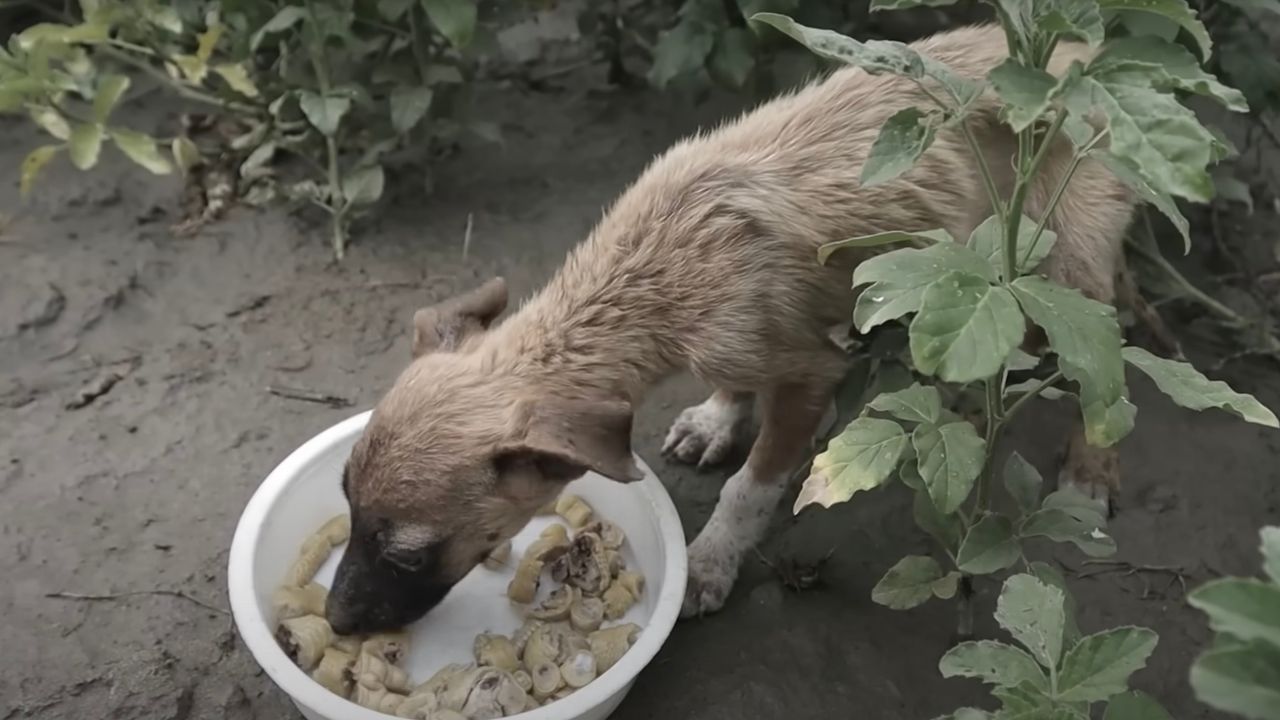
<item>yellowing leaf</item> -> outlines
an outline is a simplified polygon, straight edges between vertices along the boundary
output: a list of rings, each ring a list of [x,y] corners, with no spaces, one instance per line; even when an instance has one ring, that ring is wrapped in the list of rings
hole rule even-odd
[[[25,198],[30,192],[37,178],[42,170],[55,155],[62,149],[62,145],[45,145],[32,150],[22,161],[20,173],[20,194]]]
[[[106,121],[117,104],[130,85],[130,80],[127,76],[115,74],[105,75],[99,82],[93,102],[92,116],[96,122],[101,123]]]
[[[260,95],[257,87],[249,77],[247,69],[243,63],[236,63],[232,64],[222,64],[214,66],[213,70],[236,92],[248,98],[256,98]]]
[[[89,170],[97,163],[100,154],[103,132],[100,125],[84,123],[75,126],[69,141],[69,155],[73,164],[80,170]]]
[[[183,54],[172,56],[172,62],[181,70],[181,74],[189,81],[196,84],[201,83],[207,75],[208,67],[206,63],[196,56]]]
[[[71,128],[69,124],[58,111],[50,107],[44,106],[32,106],[29,111],[30,116],[35,123],[56,139],[67,141],[71,135]]]
[[[144,134],[132,131],[118,129],[110,131],[111,136],[117,147],[134,162],[155,174],[161,175],[170,173],[172,169],[172,164],[160,154],[154,139]]]
[[[854,420],[839,435],[832,439],[826,450],[814,458],[810,477],[806,480],[794,506],[794,511],[798,512],[809,504],[817,503],[827,507],[846,501],[857,491],[871,489],[884,483],[897,465],[907,443],[907,438],[901,426],[892,421],[865,417]]]
[[[214,23],[204,32],[199,35],[197,39],[197,50],[195,56],[202,64],[207,64],[212,55],[213,51],[224,31],[224,27],[219,23]]]
[[[180,136],[174,138],[171,144],[171,152],[180,171],[185,174],[202,162],[202,157],[197,145],[187,137]]]

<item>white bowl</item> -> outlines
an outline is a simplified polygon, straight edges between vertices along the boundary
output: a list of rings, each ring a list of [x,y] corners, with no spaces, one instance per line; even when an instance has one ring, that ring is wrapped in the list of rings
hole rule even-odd
[[[231,547],[228,574],[230,604],[238,631],[257,662],[309,720],[384,720],[390,716],[367,709],[327,691],[291,662],[275,640],[270,597],[294,560],[303,541],[325,521],[348,510],[339,484],[342,467],[368,419],[368,411],[328,428],[288,456],[260,485],[241,516]],[[566,491],[582,496],[601,516],[620,526],[627,535],[627,565],[642,572],[648,583],[642,599],[623,620],[643,627],[635,644],[618,663],[583,689],[550,705],[514,716],[523,720],[603,720],[619,705],[643,668],[650,662],[675,625],[684,594],[687,568],[684,534],[671,498],[651,470],[637,457],[645,479],[625,486],[591,474],[572,483]],[[410,628],[410,652],[403,665],[415,682],[422,682],[446,663],[470,661],[474,635],[486,631],[511,633],[522,621],[504,594],[511,573],[477,568],[452,590],[442,603]],[[548,520],[536,519],[513,542],[518,553],[528,545]],[[327,586],[340,553],[339,549],[321,571],[317,580]]]

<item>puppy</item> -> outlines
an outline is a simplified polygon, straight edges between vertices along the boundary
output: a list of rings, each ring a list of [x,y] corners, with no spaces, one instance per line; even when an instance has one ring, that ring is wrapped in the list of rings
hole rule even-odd
[[[744,466],[726,482],[709,522],[689,547],[689,579],[684,615],[697,615],[722,608],[744,553],[760,540],[789,479],[801,463],[848,360],[828,332],[852,316],[851,268],[872,251],[840,253],[836,266],[818,265],[815,250],[828,241],[883,231],[943,228],[963,239],[992,212],[968,148],[957,129],[944,129],[913,170],[882,186],[860,187],[859,174],[883,121],[904,107],[931,105],[913,82],[844,68],[822,81],[770,102],[712,132],[679,143],[655,161],[618,200],[545,288],[499,324],[508,297],[501,279],[414,315],[413,361],[378,405],[350,457],[342,477],[354,528],[329,597],[328,618],[339,633],[397,628],[424,615],[491,550],[514,534],[568,482],[591,470],[622,483],[641,477],[630,453],[631,410],[653,383],[684,368],[716,388],[708,400],[679,414],[665,444],[679,459],[704,465],[722,461],[758,403],[762,426]],[[1098,163],[1085,160],[1048,223],[1059,239],[1039,271],[1102,302],[1113,302],[1123,236],[1133,211],[1134,196]],[[989,26],[954,30],[915,44],[917,50],[977,79],[1008,56],[1001,30]],[[1003,193],[1011,193],[1015,139],[999,121],[996,101],[982,98],[969,122]],[[1115,483],[1115,450],[1088,447],[1078,427],[1070,446],[1066,480],[1101,498]],[[1029,215],[1037,218],[1072,159],[1066,143],[1052,148],[1027,202]],[[1061,44],[1052,63],[1057,73],[1089,52],[1081,45]]]

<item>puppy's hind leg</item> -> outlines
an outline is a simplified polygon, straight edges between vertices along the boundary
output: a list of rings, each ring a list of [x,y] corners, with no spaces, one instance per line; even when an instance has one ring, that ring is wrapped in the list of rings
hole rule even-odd
[[[1123,239],[1133,213],[1132,194],[1098,162],[1086,159],[1070,180],[1048,224],[1059,235],[1053,251],[1040,270],[1054,282],[1077,289],[1089,299],[1115,306],[1117,298],[1116,282],[1123,268]],[[1112,499],[1119,491],[1119,449],[1114,446],[1103,448],[1090,445],[1085,439],[1083,421],[1077,414],[1066,448],[1064,461],[1059,470],[1059,487],[1069,486],[1094,499],[1105,512],[1113,511]],[[1059,152],[1045,166],[1032,189],[1029,206],[1030,213],[1037,218],[1069,164],[1069,152]]]
[[[763,538],[775,509],[797,466],[806,459],[814,433],[828,405],[832,386],[786,384],[774,387],[762,394],[762,427],[744,466],[727,481],[710,519],[689,548],[689,575],[682,617],[699,616],[722,608],[735,581],[743,555]]]
[[[682,462],[698,465],[699,470],[725,461],[733,447],[746,433],[751,419],[753,398],[751,393],[732,392],[718,389],[701,404],[687,408],[676,418],[668,432],[662,450],[663,454],[673,456]]]

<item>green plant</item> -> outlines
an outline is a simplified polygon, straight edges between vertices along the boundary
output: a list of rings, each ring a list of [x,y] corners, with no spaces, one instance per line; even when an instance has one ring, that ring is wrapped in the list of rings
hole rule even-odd
[[[1041,475],[1015,452],[1001,473],[1013,510],[1005,513],[993,505],[994,451],[1009,422],[1036,396],[1076,398],[1090,444],[1112,446],[1130,432],[1136,414],[1125,385],[1125,363],[1147,375],[1178,404],[1195,409],[1221,408],[1251,422],[1278,427],[1277,417],[1251,397],[1205,377],[1191,366],[1124,345],[1115,310],[1035,273],[1057,239],[1047,222],[1080,162],[1098,159],[1190,236],[1173,198],[1207,201],[1214,192],[1208,169],[1227,149],[1179,100],[1178,93],[1204,94],[1235,110],[1245,110],[1244,97],[1203,71],[1196,56],[1176,42],[1132,31],[1146,22],[1173,25],[1203,59],[1209,55],[1211,40],[1184,0],[992,0],[1008,43],[1009,57],[982,79],[967,78],[897,42],[855,40],[835,32],[806,27],[783,15],[757,13],[752,20],[771,25],[827,60],[911,79],[934,106],[900,110],[884,124],[862,170],[862,185],[888,182],[909,170],[942,130],[956,132],[968,143],[995,212],[962,243],[940,230],[913,234],[891,232],[832,243],[819,252],[819,262],[844,249],[910,243],[859,263],[853,275],[854,287],[862,286],[852,320],[863,333],[888,322],[906,325],[907,357],[917,373],[934,381],[877,396],[817,455],[794,508],[834,505],[898,477],[913,491],[916,522],[937,541],[948,565],[926,556],[907,557],[891,568],[873,591],[873,599],[890,607],[908,609],[935,597],[960,596],[962,634],[971,631],[970,580],[1021,564],[1029,574],[1006,580],[997,616],[1035,658],[983,643],[961,645],[943,660],[943,673],[981,676],[999,686],[1000,718],[1086,718],[1088,704],[1112,699],[1108,718],[1163,717],[1150,699],[1119,693],[1156,643],[1154,633],[1135,627],[1109,631],[1076,641],[1056,612],[1040,614],[1039,603],[1068,607],[1065,586],[1045,566],[1027,561],[1022,544],[1033,537],[1071,543],[1090,556],[1114,552],[1098,504],[1067,488],[1041,498]],[[1017,137],[1013,190],[1001,196],[967,120],[978,98],[989,91],[999,99],[1003,120]],[[1052,143],[1074,146],[1072,161],[1039,218],[1025,216],[1027,196]],[[1094,59],[1054,76],[1046,68],[1056,46],[1069,39],[1098,48]],[[1044,329],[1054,360],[1030,357],[1018,349],[1028,321]],[[979,397],[981,431],[945,406],[942,396],[963,397]],[[873,0],[872,10],[949,3],[945,0]],[[1011,384],[1011,373],[1040,370],[1041,379]],[[981,711],[962,710],[955,717],[986,717]],[[1081,677],[1099,677],[1097,684],[1074,684]]]
[[[1261,551],[1267,580],[1248,578],[1224,578],[1210,582],[1190,593],[1188,602],[1208,615],[1210,626],[1216,633],[1213,647],[1198,658],[1191,668],[1190,682],[1198,698],[1213,707],[1254,720],[1275,720],[1280,717],[1280,527],[1271,526],[1261,529]]]
[[[763,49],[761,38],[746,21],[755,13],[766,12],[794,13],[800,6],[799,0],[685,0],[678,12],[675,24],[661,32],[652,48],[652,62],[647,79],[655,86],[663,89],[679,78],[702,77],[735,89],[745,87],[759,71]]]
[[[13,36],[6,51],[0,52],[0,112],[25,112],[58,142],[35,149],[22,165],[22,187],[29,192],[40,170],[64,148],[79,169],[92,168],[103,138],[110,138],[124,153],[153,172],[170,173],[174,162],[185,171],[216,156],[232,160],[242,194],[263,201],[281,195],[320,206],[331,215],[331,244],[341,259],[351,221],[382,196],[387,158],[424,161],[436,140],[450,140],[467,128],[492,139],[496,132],[489,124],[465,122],[464,88],[469,48],[477,27],[476,0],[309,0],[301,4],[239,0],[183,3],[182,12],[155,0],[82,0],[80,16],[32,26]],[[149,76],[180,96],[237,118],[241,127],[225,148],[203,150],[185,136],[159,140],[170,149],[162,154],[155,139],[116,124],[110,114],[131,84],[116,66]],[[301,177],[274,162],[279,153],[300,161]]]

